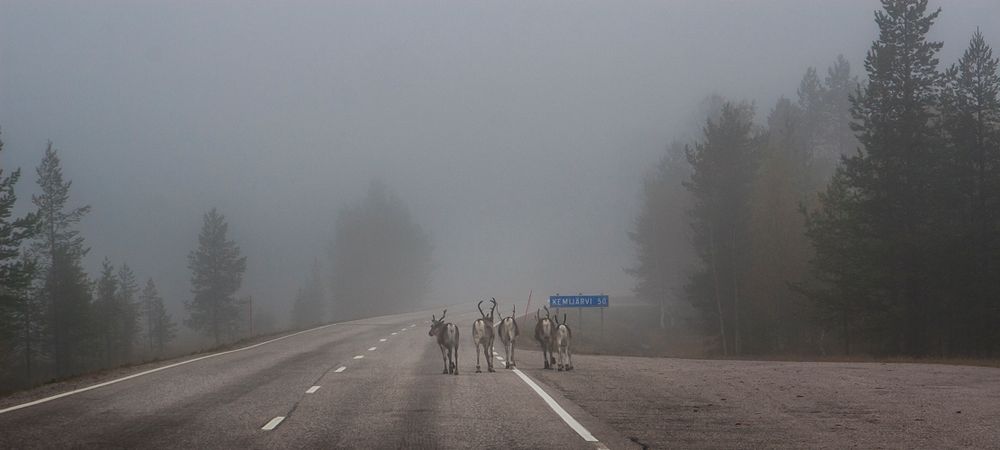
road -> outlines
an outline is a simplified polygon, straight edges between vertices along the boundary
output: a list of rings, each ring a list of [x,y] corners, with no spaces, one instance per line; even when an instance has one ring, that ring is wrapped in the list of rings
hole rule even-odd
[[[470,330],[477,313],[452,311],[447,318],[461,327],[460,376],[443,375],[439,349],[427,334],[430,311],[334,324],[227,352],[195,357],[144,373],[148,366],[133,370],[131,378],[11,411],[11,398],[0,401],[0,448],[566,448],[571,449],[636,448],[638,443],[655,448],[994,448],[1000,440],[1000,368],[918,364],[727,361],[575,355],[573,372],[542,371],[539,352],[518,350],[518,371],[505,370],[496,358],[497,373],[476,373]]]
[[[474,373],[475,357],[471,342],[471,325],[476,315],[471,312],[447,316],[461,328],[460,376],[443,375],[440,351],[427,333],[430,312],[398,315],[334,324],[245,349],[220,354],[27,407],[0,413],[0,448],[352,448],[627,448],[635,445],[543,383],[539,386],[566,415],[597,441],[586,441],[520,376],[496,361],[497,373]]]

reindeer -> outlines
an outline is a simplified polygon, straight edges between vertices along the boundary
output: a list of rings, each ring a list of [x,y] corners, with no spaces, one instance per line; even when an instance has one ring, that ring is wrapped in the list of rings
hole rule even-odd
[[[443,374],[450,374],[458,375],[458,362],[459,328],[452,323],[445,323],[446,310],[445,308],[440,319],[436,319],[434,315],[432,315],[431,327],[428,335],[436,338],[436,340],[441,350],[444,363],[444,369]]]
[[[514,355],[515,339],[520,334],[516,320],[516,305],[515,303],[511,316],[502,319],[498,327],[498,334],[504,346],[506,355],[505,368],[510,369],[515,367]]]
[[[555,322],[557,326],[552,338],[552,343],[558,354],[558,371],[568,371],[573,369],[570,347],[570,343],[572,336],[571,330],[567,324],[567,316],[564,312],[564,317],[561,324],[556,315]]]
[[[486,358],[488,368],[488,372],[495,372],[493,365],[494,338],[495,334],[494,319],[494,312],[497,307],[497,303],[495,298],[491,300],[492,306],[489,314],[484,313],[481,307],[482,301],[477,305],[482,317],[474,322],[473,327],[473,338],[477,356],[476,373],[481,373],[480,365],[479,352],[481,346],[483,350],[483,354]]]
[[[546,312],[546,317],[540,317],[540,310],[536,310],[536,317],[535,338],[539,343],[543,351],[544,369],[552,369],[556,362],[552,349],[552,340],[555,327],[550,317],[550,313],[548,307],[543,307]]]

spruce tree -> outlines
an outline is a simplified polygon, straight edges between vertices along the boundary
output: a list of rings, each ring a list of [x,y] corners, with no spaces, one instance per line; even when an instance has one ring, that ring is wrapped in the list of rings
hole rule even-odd
[[[101,343],[103,358],[105,367],[112,367],[117,363],[118,341],[121,331],[120,317],[121,313],[118,301],[118,293],[119,289],[118,280],[115,276],[113,266],[109,259],[105,258],[102,262],[102,267],[100,276],[95,284],[95,295],[93,307],[94,331]]]
[[[20,169],[16,169],[5,175],[0,166],[0,342],[10,343],[10,348],[0,348],[0,356],[6,351],[23,353],[24,360],[24,383],[31,383],[31,371],[34,354],[37,350],[33,345],[37,338],[35,334],[40,317],[37,304],[31,291],[32,281],[36,275],[37,267],[33,260],[24,254],[24,244],[36,234],[36,217],[33,213],[22,217],[13,217],[13,209],[17,201],[15,187],[20,177]],[[3,151],[3,143],[0,139],[0,151]]]
[[[189,254],[189,269],[193,272],[191,277],[193,300],[184,303],[190,315],[186,322],[188,326],[213,338],[216,344],[220,344],[228,337],[232,337],[239,325],[239,307],[235,294],[239,290],[246,267],[246,258],[240,255],[240,248],[235,242],[227,238],[228,226],[223,215],[213,208],[203,216],[203,226],[198,239],[198,248]]]
[[[152,278],[149,278],[140,296],[140,302],[143,306],[146,329],[146,336],[151,354],[162,354],[166,344],[176,336],[176,325],[166,310],[162,299],[159,294]]]
[[[88,251],[81,236],[75,227],[89,210],[89,206],[67,209],[72,181],[64,181],[58,152],[49,142],[42,161],[36,170],[41,193],[33,196],[32,201],[36,207],[39,230],[31,247],[40,264],[41,276],[39,295],[40,303],[46,311],[46,339],[59,376],[69,375],[80,369],[80,362],[89,342],[90,284],[81,266],[81,259]]]

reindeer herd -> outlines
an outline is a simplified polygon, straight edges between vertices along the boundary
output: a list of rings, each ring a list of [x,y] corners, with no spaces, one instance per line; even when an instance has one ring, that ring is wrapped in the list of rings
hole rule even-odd
[[[516,304],[511,315],[503,318],[497,324],[494,315],[497,308],[497,300],[492,298],[489,313],[485,313],[482,308],[483,300],[477,304],[481,317],[475,320],[472,331],[473,341],[476,348],[476,373],[481,373],[480,351],[485,358],[488,372],[494,372],[493,357],[495,336],[499,336],[505,351],[505,368],[512,369],[516,367],[514,356],[516,339],[519,335],[519,330],[516,320]],[[541,310],[536,310],[535,338],[542,348],[545,369],[556,369],[560,371],[568,371],[573,369],[570,345],[572,336],[565,313],[561,324],[557,317],[551,317],[548,307],[544,307],[545,315],[541,316]],[[458,374],[459,329],[455,324],[443,321],[448,310],[444,310],[440,319],[432,314],[431,327],[428,335],[435,338],[440,348],[444,365],[443,374]]]

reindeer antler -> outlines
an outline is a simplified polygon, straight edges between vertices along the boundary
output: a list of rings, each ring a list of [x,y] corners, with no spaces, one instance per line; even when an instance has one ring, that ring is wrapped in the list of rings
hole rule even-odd
[[[562,323],[564,326],[567,322],[567,315],[568,314],[564,313],[564,318],[562,322]]]
[[[495,298],[491,298],[491,301],[492,305],[490,314],[489,314],[491,318],[494,316],[494,311],[496,310],[497,306],[497,302]]]
[[[550,316],[550,312],[547,306],[543,306],[543,308],[546,312],[546,318],[549,318]]]
[[[479,301],[477,305],[478,310],[479,308],[479,312],[480,312],[482,317],[485,318],[486,316],[486,314],[484,314],[481,308],[481,303],[482,305],[483,301]]]
[[[438,320],[443,321],[446,315],[447,310],[445,309],[444,308],[441,319]]]

